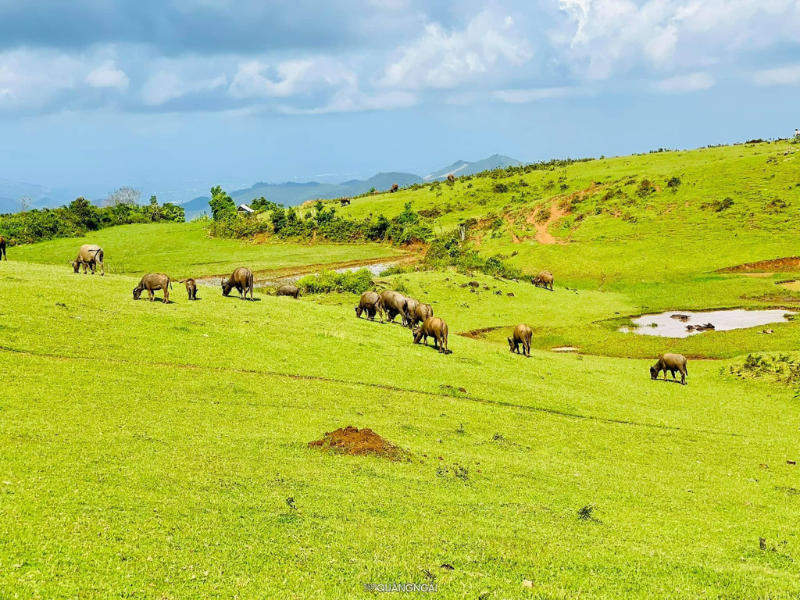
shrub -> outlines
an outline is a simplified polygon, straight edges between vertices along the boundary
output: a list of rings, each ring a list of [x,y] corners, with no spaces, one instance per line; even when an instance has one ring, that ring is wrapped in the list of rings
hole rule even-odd
[[[667,183],[667,187],[673,189],[674,192],[681,184],[682,183],[680,178],[678,177],[674,176],[669,179]]]
[[[640,183],[636,193],[638,196],[643,198],[655,192],[656,190],[654,185],[647,179],[643,179]]]
[[[493,191],[496,193],[507,193],[509,190],[509,186],[504,183],[496,183],[493,187]]]
[[[340,273],[332,271],[323,271],[317,274],[305,276],[297,282],[297,286],[306,293],[315,294],[337,292],[348,292],[356,294],[362,294],[374,287],[371,272],[367,269],[360,269],[356,271],[347,271]]]
[[[711,202],[702,204],[701,207],[702,209],[707,210],[714,212],[721,212],[726,210],[732,207],[734,204],[733,198],[727,197],[723,201],[715,200]]]

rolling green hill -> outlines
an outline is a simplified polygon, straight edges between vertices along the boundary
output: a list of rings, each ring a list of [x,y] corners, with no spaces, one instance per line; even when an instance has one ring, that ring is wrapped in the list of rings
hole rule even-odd
[[[449,327],[449,356],[413,343],[409,329],[355,318],[353,294],[308,295],[298,300],[257,292],[255,303],[222,297],[218,287],[201,286],[196,303],[176,284],[170,305],[131,300],[131,290],[143,271],[164,271],[176,277],[220,274],[239,265],[284,272],[396,257],[399,249],[377,244],[342,245],[241,242],[208,238],[202,223],[128,226],[101,231],[90,239],[104,245],[112,273],[104,278],[73,274],[66,262],[82,240],[63,240],[10,249],[10,261],[0,263],[0,353],[6,371],[0,397],[0,588],[13,597],[274,598],[364,598],[364,583],[435,582],[440,598],[793,598],[800,594],[797,441],[799,319],[771,326],[672,339],[619,332],[636,315],[670,309],[800,307],[800,294],[779,284],[800,277],[800,261],[769,262],[738,270],[727,267],[800,255],[797,227],[800,202],[800,145],[773,143],[615,158],[494,174],[355,200],[340,212],[355,218],[398,214],[409,201],[443,236],[461,226],[480,253],[501,255],[529,275],[548,267],[556,276],[555,291],[482,275],[423,270],[376,277],[376,288],[394,288],[430,304]],[[406,461],[322,452],[308,443],[347,425],[372,429],[410,454]],[[667,350],[689,356],[688,386],[650,380],[648,367]],[[510,353],[506,337],[522,321],[535,332],[531,359]],[[779,378],[767,371],[760,356],[786,367]]]

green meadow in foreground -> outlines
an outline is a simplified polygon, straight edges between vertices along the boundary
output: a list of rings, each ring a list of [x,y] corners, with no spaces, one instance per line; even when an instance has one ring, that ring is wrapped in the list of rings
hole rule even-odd
[[[800,320],[763,328],[711,333],[675,340],[619,332],[635,315],[671,309],[800,307],[800,293],[776,284],[799,275],[778,264],[747,273],[718,271],[730,266],[800,254],[796,233],[797,173],[786,143],[610,159],[569,166],[565,180],[552,171],[524,175],[540,192],[516,204],[490,180],[459,181],[439,198],[429,188],[353,200],[353,214],[458,200],[484,224],[471,232],[482,253],[501,253],[529,274],[549,267],[557,277],[554,293],[520,282],[450,272],[423,271],[376,278],[376,283],[429,302],[449,326],[449,356],[413,342],[408,328],[356,319],[352,293],[280,299],[257,290],[255,303],[222,297],[218,287],[201,286],[195,303],[176,284],[170,305],[131,299],[141,271],[164,271],[176,277],[220,274],[237,266],[284,271],[396,256],[396,250],[378,245],[251,244],[207,238],[201,223],[119,227],[92,236],[116,267],[108,277],[74,275],[66,262],[81,239],[10,248],[11,260],[0,265],[0,596],[15,598],[365,598],[365,583],[435,582],[437,598],[649,598],[787,599],[800,597],[797,390],[783,382],[732,375],[751,352],[798,357]],[[525,216],[515,230],[516,205],[527,214],[563,201],[561,190],[545,191],[549,177],[571,189],[589,187],[607,170],[612,180],[647,177],[659,186],[624,219],[613,209],[575,220],[609,200],[590,196],[547,230],[559,243],[540,243]],[[307,444],[347,425],[369,428],[409,452],[408,461],[329,454]],[[688,386],[649,380],[648,367],[666,350],[690,356]],[[532,358],[511,354],[505,338],[519,321],[534,330]],[[727,190],[735,187],[733,205],[719,212],[702,208]],[[776,213],[754,208],[780,192],[787,205]],[[675,192],[666,183],[675,172],[683,181]],[[553,352],[561,346],[578,347],[579,353]]]

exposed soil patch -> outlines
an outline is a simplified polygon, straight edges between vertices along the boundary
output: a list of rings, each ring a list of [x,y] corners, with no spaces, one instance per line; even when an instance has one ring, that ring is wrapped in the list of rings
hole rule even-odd
[[[408,452],[396,446],[371,430],[367,428],[358,429],[352,426],[348,426],[325,434],[322,439],[311,442],[307,445],[311,448],[319,448],[323,451],[338,454],[355,455],[359,456],[368,455],[374,455],[396,461],[410,460]]]
[[[497,330],[506,328],[508,327],[502,326],[493,327],[478,329],[460,333],[457,333],[457,335],[467,338],[476,340],[485,338],[487,334]]]
[[[792,291],[800,291],[800,280],[794,280],[792,281],[786,281],[777,283],[779,286]],[[793,300],[797,302],[797,299]]]
[[[559,203],[556,201],[551,205],[549,218],[543,223],[537,223],[534,212],[527,217],[526,222],[534,226],[536,230],[535,238],[538,243],[548,245],[557,243],[556,238],[547,230],[550,226],[568,213],[565,209],[559,207]]]
[[[800,257],[787,257],[771,260],[759,261],[721,269],[716,272],[722,273],[736,273],[759,272],[767,273],[782,272],[800,272]]]

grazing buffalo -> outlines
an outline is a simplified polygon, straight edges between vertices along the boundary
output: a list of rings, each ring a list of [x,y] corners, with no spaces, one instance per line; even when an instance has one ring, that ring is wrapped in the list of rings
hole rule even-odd
[[[418,301],[410,297],[406,297],[403,307],[403,315],[405,318],[405,323],[411,328],[410,322],[411,318],[415,311],[419,303]]]
[[[244,267],[240,267],[233,272],[230,278],[222,281],[222,288],[223,296],[227,297],[232,289],[236,288],[240,295],[240,299],[245,300],[249,291],[251,301],[253,300],[254,280],[252,271],[248,268]]]
[[[0,236],[0,260],[5,259],[7,262],[6,245],[6,241],[4,237]]]
[[[413,329],[414,343],[417,344],[424,338],[425,344],[427,347],[427,339],[430,335],[434,340],[434,347],[438,349],[439,353],[448,354],[449,351],[447,347],[448,341],[448,328],[445,322],[441,319],[437,317],[429,317],[421,325]]]
[[[453,174],[451,172],[447,177],[447,181],[452,183],[455,182],[455,178]]]
[[[390,290],[381,291],[381,303],[386,315],[388,321],[393,322],[393,320],[397,315],[401,316],[402,323],[405,327],[406,321],[404,307],[406,299],[403,295],[398,292]]]
[[[351,204],[351,199],[349,198],[341,198],[340,201],[340,206],[342,207],[347,206]]]
[[[554,277],[550,272],[545,270],[540,272],[532,279],[532,283],[537,287],[542,287],[551,291],[553,291],[553,287]]]
[[[368,291],[361,295],[359,304],[355,308],[357,318],[361,318],[362,313],[366,313],[369,320],[374,320],[376,313],[380,316],[381,322],[383,322],[383,312],[384,312],[380,295],[374,291]]]
[[[398,191],[399,187],[397,183],[394,183],[391,187],[390,191],[392,192],[390,193],[394,193]]]
[[[183,280],[180,282],[185,284],[188,296],[188,300],[192,301],[197,300],[197,286],[195,280],[190,278],[190,279]]]
[[[297,299],[300,297],[300,290],[297,286],[291,285],[282,285],[277,289],[276,296],[288,296]]]
[[[512,336],[508,340],[511,352],[519,353],[519,345],[521,344],[523,348],[523,352],[525,356],[530,357],[530,350],[532,334],[532,329],[525,324],[518,324],[514,330]]]
[[[82,265],[84,274],[87,274],[87,266],[93,275],[95,273],[96,265],[99,264],[101,269],[101,276],[104,275],[104,253],[102,247],[95,245],[86,244],[81,246],[78,254],[75,260],[71,262],[75,273],[78,273]]]
[[[148,293],[150,302],[154,302],[154,292],[158,290],[163,290],[163,303],[169,304],[169,289],[172,288],[170,279],[167,275],[160,273],[155,274],[148,274],[143,277],[138,285],[133,290],[133,299],[138,300],[145,289]]]
[[[683,355],[677,354],[664,354],[659,358],[657,363],[650,368],[651,379],[655,381],[662,370],[664,374],[665,381],[667,377],[667,371],[671,372],[674,381],[675,379],[675,373],[678,372],[681,374],[681,384],[686,385],[686,375],[688,374],[687,365],[687,360]]]
[[[407,317],[409,325],[412,329],[429,318],[434,316],[434,312],[432,307],[430,304],[418,303],[413,313],[410,313]]]

